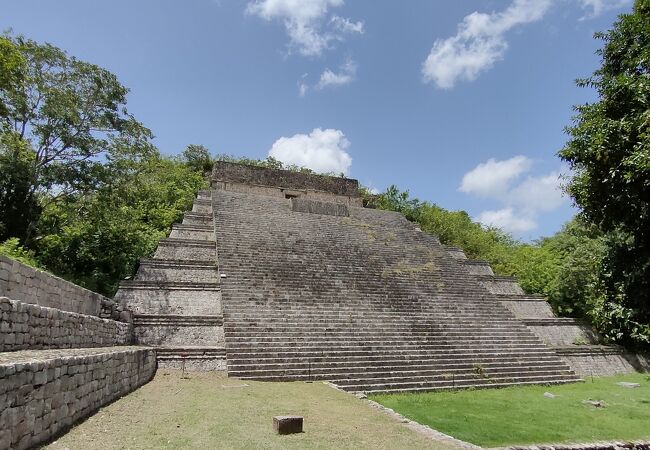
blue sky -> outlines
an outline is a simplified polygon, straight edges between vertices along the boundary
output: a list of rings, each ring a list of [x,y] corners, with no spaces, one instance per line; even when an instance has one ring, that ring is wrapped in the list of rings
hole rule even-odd
[[[89,2],[84,0],[0,1],[0,28],[64,48],[69,54],[109,69],[129,88],[128,109],[156,134],[155,143],[164,153],[177,154],[189,143],[203,144],[213,152],[260,158],[272,155],[287,162],[310,166],[316,170],[342,172],[379,191],[393,183],[415,196],[453,210],[462,209],[483,222],[498,225],[525,240],[551,235],[574,213],[569,200],[558,194],[558,175],[564,171],[556,153],[567,139],[563,129],[570,123],[573,105],[595,99],[593,91],[575,87],[573,79],[589,75],[599,64],[593,32],[609,29],[618,14],[631,10],[631,0],[395,1],[347,0],[154,0]]]

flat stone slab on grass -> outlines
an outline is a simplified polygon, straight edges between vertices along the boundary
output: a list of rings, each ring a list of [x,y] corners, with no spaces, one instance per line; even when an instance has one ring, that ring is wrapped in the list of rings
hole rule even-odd
[[[275,431],[279,434],[283,435],[285,434],[302,433],[303,429],[303,417],[290,415],[288,416],[275,416],[273,419],[273,427]]]
[[[636,388],[640,387],[640,384],[638,383],[624,382],[617,382],[619,383],[615,383],[619,386],[629,388]]]

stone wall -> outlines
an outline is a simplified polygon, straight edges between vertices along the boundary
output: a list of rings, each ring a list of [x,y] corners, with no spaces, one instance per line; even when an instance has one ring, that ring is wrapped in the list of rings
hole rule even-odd
[[[349,206],[362,207],[362,198],[357,196],[345,196],[333,194],[323,191],[289,189],[274,187],[254,185],[250,185],[241,183],[218,181],[213,181],[211,186],[215,189],[240,193],[246,193],[281,198],[287,198],[298,197],[318,201],[341,203]]]
[[[484,275],[493,276],[494,274],[491,267],[487,261],[476,260],[472,260],[466,259],[464,261],[464,265],[470,275]]]
[[[555,316],[549,303],[545,300],[525,300],[520,299],[516,300],[502,300],[501,304],[507,308],[518,318],[554,318]]]
[[[292,206],[292,211],[296,212],[300,212],[335,216],[342,217],[349,217],[349,211],[346,205],[342,204],[318,201],[300,198],[291,198]]]
[[[152,283],[123,282],[115,297],[128,304],[135,314],[163,314],[208,315],[221,313],[221,293],[217,287],[207,285],[191,287],[159,285]]]
[[[359,197],[358,186],[358,181],[353,179],[295,172],[284,170],[270,169],[220,161],[215,164],[212,177],[214,182],[231,182],[252,185],[268,186],[302,190],[313,190],[322,191],[337,195]]]
[[[0,297],[0,351],[14,351],[28,349],[61,348],[92,347],[119,345],[125,345],[131,342],[132,334],[132,324],[122,322],[35,305]]]
[[[106,297],[88,290],[48,273],[28,266],[0,255],[0,296],[8,297],[14,300],[86,315],[99,316],[124,321],[130,321],[130,316],[123,306]]]
[[[134,337],[136,343],[154,346],[160,346],[181,347],[191,342],[193,346],[224,346],[225,343],[223,326],[211,326],[199,325],[195,326],[180,324],[170,323],[163,325],[138,325],[135,329]]]
[[[589,326],[569,319],[552,319],[526,320],[522,321],[541,339],[546,343],[554,347],[561,346],[582,345],[598,343],[598,338]]]
[[[650,368],[648,364],[648,360],[642,356],[626,353],[621,349],[614,347],[584,346],[576,346],[572,348],[561,348],[555,349],[556,353],[569,364],[572,369],[581,377],[600,376],[607,376],[624,373],[633,373],[639,371],[648,371]]]
[[[26,449],[47,441],[79,420],[89,415],[102,406],[130,392],[149,381],[155,372],[156,362],[154,350],[140,347],[114,347],[95,349],[21,351],[0,354],[0,442],[0,449]]]
[[[477,275],[476,278],[480,280],[481,284],[492,294],[503,295],[524,295],[524,291],[516,281],[515,279],[509,277],[495,276]]]
[[[155,253],[154,258],[159,259],[187,260],[204,261],[216,261],[216,247],[214,242],[199,242],[191,240],[181,240],[165,239],[160,241]]]

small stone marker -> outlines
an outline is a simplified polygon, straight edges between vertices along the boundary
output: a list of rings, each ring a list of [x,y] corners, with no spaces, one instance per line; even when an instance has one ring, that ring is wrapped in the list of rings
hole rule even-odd
[[[299,416],[275,416],[273,419],[273,426],[275,431],[280,435],[296,433],[301,433],[303,430],[303,417]]]
[[[582,402],[583,404],[592,406],[596,408],[602,408],[606,406],[604,401],[600,400],[596,400],[596,401],[590,399],[588,400],[583,400]]]
[[[545,392],[543,395],[544,397],[549,398],[554,398],[557,396],[549,392]]]
[[[623,387],[630,388],[636,388],[640,387],[640,384],[638,383],[624,382],[617,382],[616,384]]]

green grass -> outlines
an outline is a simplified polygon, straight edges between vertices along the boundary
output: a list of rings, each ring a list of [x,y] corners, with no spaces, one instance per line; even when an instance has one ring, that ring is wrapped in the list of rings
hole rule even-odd
[[[650,377],[646,373],[589,379],[585,382],[554,386],[536,386],[412,394],[377,395],[371,398],[413,420],[460,439],[477,445],[491,447],[518,444],[532,444],[610,440],[650,439]],[[583,404],[583,400],[603,400],[605,405],[602,409]],[[615,384],[620,381],[640,383],[639,388],[625,388]],[[555,398],[543,397],[545,392],[556,394]]]
[[[331,388],[319,382],[266,383],[226,378],[217,373],[189,373],[189,379],[183,379],[178,371],[159,370],[154,379],[143,387],[107,406],[46,447],[53,450],[76,449],[93,450],[124,449],[292,449],[426,449],[443,450],[456,448],[451,444],[435,441],[413,431],[394,419],[350,395]],[[304,433],[282,436],[274,434],[272,426],[273,415],[298,414],[305,417]]]

